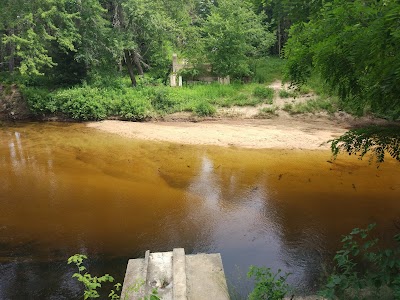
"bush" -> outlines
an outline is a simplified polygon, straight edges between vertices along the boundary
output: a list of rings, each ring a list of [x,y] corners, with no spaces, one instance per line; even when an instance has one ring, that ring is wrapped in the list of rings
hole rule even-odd
[[[282,98],[294,98],[298,95],[296,93],[291,91],[285,90],[280,90],[279,92],[279,96]]]
[[[160,89],[155,89],[149,90],[149,95],[151,103],[154,108],[155,109],[160,112],[167,113],[174,111],[174,108],[176,104],[170,96],[168,91],[165,87]]]
[[[131,120],[142,120],[150,116],[149,112],[151,108],[151,105],[147,98],[141,97],[142,98],[122,97],[121,100],[120,107],[118,111],[118,115],[122,116],[124,119]]]
[[[74,88],[60,91],[54,94],[53,98],[54,97],[62,113],[63,113],[67,116],[77,120],[101,120],[107,117],[107,106],[103,96],[102,95],[102,91],[96,88],[86,87],[81,88]]]
[[[198,116],[211,116],[215,114],[216,112],[216,110],[214,106],[207,102],[202,102],[195,106],[194,111]]]
[[[56,112],[58,107],[57,103],[47,89],[36,88],[32,87],[21,87],[21,92],[23,96],[26,100],[29,108],[31,112],[35,115],[43,115]]]
[[[253,290],[249,295],[248,300],[261,300],[263,299],[268,300],[281,300],[290,292],[289,285],[285,282],[290,274],[280,275],[281,269],[277,273],[273,273],[270,268],[251,266],[248,273],[248,277],[251,277],[255,279],[255,286]]]
[[[336,267],[328,279],[324,289],[320,293],[321,296],[331,299],[400,299],[400,235],[395,236],[398,246],[394,249],[378,250],[377,245],[378,239],[370,237],[370,232],[377,225],[371,224],[365,229],[354,228],[349,235],[343,237],[342,241],[343,245],[341,250],[336,253],[334,260],[336,263]]]
[[[274,90],[271,88],[258,86],[254,88],[253,92],[253,96],[258,98],[267,100],[267,104],[268,103],[272,104],[272,102],[274,95]]]

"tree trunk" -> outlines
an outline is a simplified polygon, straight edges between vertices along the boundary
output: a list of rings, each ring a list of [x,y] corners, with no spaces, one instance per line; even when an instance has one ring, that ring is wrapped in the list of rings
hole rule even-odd
[[[142,76],[144,75],[144,72],[140,61],[140,57],[138,53],[135,50],[132,56],[132,59],[136,66],[138,70],[139,75]]]
[[[15,59],[14,55],[15,51],[15,44],[12,42],[8,44],[9,57],[8,66],[10,72],[13,72],[15,68]],[[12,28],[9,33],[11,35],[15,34],[14,33],[14,29]]]
[[[278,53],[280,58],[281,54],[281,22],[279,19],[278,24],[278,31],[277,29],[278,35]]]
[[[4,70],[3,69],[4,61],[5,52],[5,48],[4,44],[0,41],[0,71]],[[3,35],[3,33],[0,33],[0,39],[2,39]]]
[[[126,63],[128,71],[131,81],[133,87],[135,87],[137,86],[137,82],[136,81],[135,76],[131,59],[131,56],[129,50],[124,50],[125,63]]]

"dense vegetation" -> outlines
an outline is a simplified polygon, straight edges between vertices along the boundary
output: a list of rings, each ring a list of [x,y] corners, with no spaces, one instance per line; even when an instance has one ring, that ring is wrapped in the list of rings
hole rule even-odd
[[[395,121],[400,119],[400,3],[396,0],[244,0],[0,0],[0,83],[17,83],[34,114],[39,117],[53,114],[78,120],[97,120],[114,117],[130,120],[139,120],[174,112],[189,111],[201,116],[213,115],[218,107],[223,107],[271,103],[273,93],[264,85],[281,76],[282,66],[286,64],[288,79],[300,90],[306,84],[337,97],[325,98],[299,105],[286,105],[284,109],[293,114],[323,109],[332,112],[338,108],[360,115],[371,113]],[[367,277],[360,277],[355,265],[347,257],[371,248],[354,243],[355,236],[364,238],[366,231],[357,230],[344,240],[344,247],[335,258],[339,267],[330,277],[324,295],[331,297],[353,292],[359,285],[363,288],[378,284],[391,287],[398,294],[399,279],[395,272],[399,270],[398,251],[384,252],[371,252],[365,257],[372,268]],[[379,128],[355,129],[332,143],[332,150],[335,155],[340,151],[365,155],[370,149],[381,162],[386,152],[399,161],[400,145],[398,127]],[[173,52],[190,60],[191,66],[185,75],[193,78],[201,72],[205,62],[211,65],[211,73],[216,76],[230,76],[233,82],[230,86],[218,85],[188,85],[178,90],[167,87]],[[262,288],[253,292],[256,298],[265,291],[265,287],[277,286],[269,269],[253,269],[252,273]],[[272,106],[261,109],[260,117],[275,115],[276,108]],[[280,98],[293,97],[299,91],[280,91]],[[281,276],[277,285],[286,289]],[[267,58],[270,54],[285,58]],[[276,294],[279,299],[282,292],[278,290]]]
[[[205,62],[211,66],[211,75],[223,77],[229,75],[234,82],[246,82],[263,83],[272,81],[276,68],[269,68],[275,63],[267,56],[275,54],[287,58],[287,78],[299,88],[305,83],[323,90],[324,94],[337,95],[339,101],[334,97],[302,107],[285,107],[292,113],[302,113],[320,107],[331,112],[338,108],[359,115],[370,113],[393,120],[400,118],[399,92],[400,56],[397,50],[400,46],[400,4],[394,0],[357,0],[353,1],[337,0],[294,1],[284,0],[192,0],[188,1],[136,0],[32,0],[1,0],[0,23],[0,63],[1,81],[17,82],[22,87],[31,109],[37,116],[53,113],[80,120],[97,119],[118,116],[124,119],[141,120],[160,112],[191,111],[211,115],[217,105],[254,105],[260,102],[251,92],[234,94],[239,88],[232,88],[229,99],[212,97],[204,101],[194,101],[190,96],[203,97],[203,87],[194,87],[178,93],[162,87],[168,83],[172,54],[189,58],[190,66],[182,75],[193,78],[203,72]],[[137,87],[135,91],[129,91],[129,86]],[[283,91],[282,97],[291,96]]]
[[[399,95],[400,91],[400,56],[398,50],[400,46],[400,5],[398,1],[357,0],[353,1],[335,0],[325,4],[319,12],[313,16],[308,23],[299,23],[291,27],[289,39],[285,49],[285,55],[288,59],[289,76],[292,82],[299,84],[306,82],[313,72],[317,73],[339,96],[345,107],[350,107],[360,115],[368,111],[396,120],[400,117]]]

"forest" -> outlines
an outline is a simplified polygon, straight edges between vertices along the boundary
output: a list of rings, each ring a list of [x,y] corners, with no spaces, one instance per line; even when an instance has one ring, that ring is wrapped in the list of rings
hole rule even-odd
[[[128,119],[144,119],[152,105],[143,99],[148,96],[134,94],[138,101],[124,100],[126,109],[91,103],[93,113],[86,115],[75,112],[65,102],[76,102],[74,106],[83,106],[76,96],[84,94],[97,94],[101,103],[106,90],[116,90],[117,95],[109,95],[105,98],[125,98],[120,94],[121,86],[166,85],[171,71],[172,54],[189,59],[191,67],[181,72],[184,78],[199,74],[204,63],[210,64],[212,74],[223,77],[229,75],[234,82],[253,82],[264,83],[266,79],[262,75],[263,67],[271,69],[268,58],[281,57],[285,80],[297,86],[307,83],[313,77],[324,85],[325,90],[338,96],[342,108],[359,115],[371,113],[395,121],[400,117],[399,100],[400,60],[398,50],[400,46],[400,6],[397,1],[355,0],[276,1],[200,0],[181,1],[114,0],[63,1],[41,0],[28,1],[20,0],[2,0],[0,15],[0,66],[2,82],[19,83],[28,98],[32,110],[40,115],[60,111],[75,119],[101,119],[112,113],[122,114]],[[163,98],[165,93],[157,92],[155,98]],[[93,91],[91,87],[102,90]],[[122,113],[130,108],[131,112]]]

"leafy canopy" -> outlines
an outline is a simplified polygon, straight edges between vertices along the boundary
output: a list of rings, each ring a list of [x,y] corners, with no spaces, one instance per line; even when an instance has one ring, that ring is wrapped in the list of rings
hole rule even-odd
[[[285,55],[288,60],[288,74],[291,81],[296,84],[300,85],[306,82],[313,70],[319,73],[333,91],[337,91],[343,103],[355,103],[360,114],[368,110],[395,120],[400,118],[400,107],[399,103],[400,87],[400,51],[400,32],[399,28],[400,18],[400,3],[395,0],[378,1],[374,0],[335,0],[325,4],[318,15],[313,16],[310,22],[297,24],[290,29],[290,37],[285,48]]]
[[[235,0],[220,0],[217,5],[211,7],[209,16],[205,21],[202,30],[207,60],[213,65],[213,70],[219,77],[232,76],[246,76],[250,75],[250,58],[265,55],[275,40],[273,34],[266,30],[266,24],[262,24],[261,16],[254,13],[250,4],[245,1]]]

